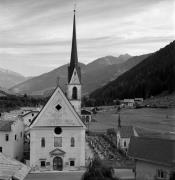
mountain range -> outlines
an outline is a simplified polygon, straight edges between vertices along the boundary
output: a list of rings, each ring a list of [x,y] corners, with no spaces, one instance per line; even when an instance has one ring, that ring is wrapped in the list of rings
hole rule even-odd
[[[156,96],[164,92],[170,94],[175,92],[175,40],[173,42],[156,52],[152,54],[146,58],[140,63],[121,75],[117,78],[104,86],[96,90],[90,94],[90,98],[96,99],[97,104],[108,104],[112,103],[114,99],[133,98],[140,97],[147,98]]]
[[[25,81],[26,79],[27,81],[27,78],[20,74],[13,71],[1,68],[0,69],[0,87],[8,89],[9,88],[20,83]]]
[[[79,63],[80,67],[81,67],[82,77],[83,91],[83,95],[89,94],[90,93],[96,89],[102,86],[116,78],[120,75],[133,67],[144,59],[149,56],[149,54],[145,55],[137,56],[133,56],[133,57],[127,54],[126,54],[116,57],[112,56],[108,56],[97,59],[94,61],[86,65],[82,63]],[[45,73],[39,76],[34,77],[11,88],[9,89],[12,91],[18,93],[24,94],[24,93],[32,95],[41,95],[48,96],[55,88],[58,83],[58,80],[60,86],[64,91],[66,90],[67,76],[67,70],[68,64],[66,64],[51,71],[47,73]]]

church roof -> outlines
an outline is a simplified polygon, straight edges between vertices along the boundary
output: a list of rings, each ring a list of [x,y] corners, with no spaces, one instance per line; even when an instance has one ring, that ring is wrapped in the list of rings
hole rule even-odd
[[[123,138],[131,138],[131,136],[134,136],[134,130],[132,126],[121,126],[119,129],[120,133],[120,137]]]
[[[31,124],[30,128],[37,127],[53,127],[57,126],[68,127],[81,127],[86,128],[86,127],[83,122],[82,122],[80,117],[64,94],[60,88],[61,87],[57,87],[53,94],[46,104],[40,112],[32,124]]]
[[[70,64],[68,68],[68,83],[69,83],[73,74],[74,69],[76,69],[78,74],[79,80],[81,83],[81,72],[80,68],[78,64],[78,59],[77,46],[76,31],[76,22],[75,15],[75,11],[74,9],[74,13],[73,26],[73,31],[72,40],[72,44],[71,55]]]

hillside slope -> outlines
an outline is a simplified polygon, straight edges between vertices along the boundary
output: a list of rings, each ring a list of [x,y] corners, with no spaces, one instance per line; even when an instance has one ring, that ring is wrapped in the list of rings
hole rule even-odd
[[[112,103],[113,99],[120,98],[120,99],[127,98],[141,97],[146,98],[157,95],[165,91],[171,93],[175,91],[175,40],[173,42],[156,52],[150,56],[133,68],[117,78],[117,79],[113,81],[101,88],[91,93],[90,97],[96,99],[98,104],[107,104]]]
[[[27,78],[18,73],[11,71],[6,69],[0,68],[0,87],[7,88],[9,88],[26,80]]]
[[[108,56],[101,58],[97,59],[94,61],[86,65],[80,63],[81,67],[82,77],[83,91],[83,95],[88,94],[98,88],[101,87],[114,79],[134,66],[139,63],[144,59],[150,55],[135,56],[133,57],[127,54],[124,55],[120,55],[119,57]],[[25,93],[33,95],[49,95],[53,90],[56,86],[57,77],[59,77],[59,84],[65,92],[67,80],[67,65],[64,65],[54,70],[36,77],[30,79],[22,83],[15,86],[10,89],[11,90],[16,93]]]

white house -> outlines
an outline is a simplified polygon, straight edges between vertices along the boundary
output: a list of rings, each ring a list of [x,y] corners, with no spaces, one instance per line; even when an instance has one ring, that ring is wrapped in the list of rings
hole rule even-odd
[[[71,170],[86,166],[85,165],[85,133],[86,127],[82,121],[80,116],[81,110],[81,72],[78,63],[77,49],[76,38],[75,15],[75,10],[74,13],[73,35],[72,44],[72,48],[70,64],[68,68],[68,77],[67,94],[67,98],[59,87],[56,88],[53,94],[47,103],[44,107],[40,112],[30,127],[30,165],[33,170],[54,170],[58,171],[65,170]]]
[[[18,160],[22,160],[23,156],[23,151],[24,133],[24,126],[23,122],[19,119],[14,121],[4,120],[0,120],[0,152],[12,158],[14,158]]]
[[[135,160],[136,165],[135,172],[136,180],[174,180],[175,178],[175,140],[145,137],[133,137],[132,136],[131,141],[129,146],[128,155]]]
[[[123,102],[126,107],[133,108],[135,103],[134,99],[124,99],[124,101]]]

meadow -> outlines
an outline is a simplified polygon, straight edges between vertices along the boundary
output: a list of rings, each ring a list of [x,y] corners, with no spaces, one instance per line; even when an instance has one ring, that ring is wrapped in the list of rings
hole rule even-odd
[[[171,134],[175,133],[175,108],[159,109],[161,108],[143,108],[139,109],[122,109],[120,112],[121,125],[130,125],[147,130],[151,130],[159,132],[170,132]],[[93,120],[94,118],[95,122],[91,122],[88,127],[90,131],[99,132],[103,132],[110,128],[117,128],[118,122],[118,114],[117,110],[113,107],[109,107],[111,108],[104,108],[100,111],[97,114],[93,115]]]

